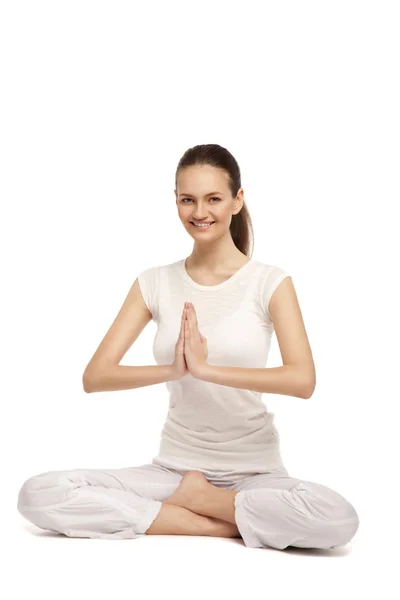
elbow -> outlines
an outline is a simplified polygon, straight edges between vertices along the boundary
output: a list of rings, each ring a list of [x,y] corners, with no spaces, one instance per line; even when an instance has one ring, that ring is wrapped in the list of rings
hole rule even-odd
[[[94,386],[93,375],[88,373],[85,371],[82,377],[82,383],[84,392],[88,393],[92,393],[95,389]]]
[[[86,393],[92,393],[102,391],[106,391],[106,388],[104,388],[104,384],[109,378],[110,369],[110,365],[103,365],[96,364],[86,368],[83,374],[82,378],[82,382],[83,388]]]
[[[302,390],[301,398],[306,399],[310,399],[313,394],[316,386],[316,382],[315,375],[307,380],[306,384],[303,385]]]
[[[83,377],[82,379],[82,383],[84,392],[89,393],[92,391],[90,387],[89,383],[86,377]]]
[[[294,379],[296,382],[297,393],[296,396],[302,399],[309,399],[313,395],[316,385],[316,378],[315,367],[311,368],[302,364],[295,369],[295,375]]]

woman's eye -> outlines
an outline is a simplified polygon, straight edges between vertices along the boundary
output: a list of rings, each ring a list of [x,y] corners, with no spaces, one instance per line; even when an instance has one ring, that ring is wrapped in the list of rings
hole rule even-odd
[[[182,201],[182,203],[186,203],[185,200],[193,200],[189,198],[183,198]],[[215,200],[220,201],[220,198],[216,197],[212,197],[214,198],[211,198],[211,200]]]

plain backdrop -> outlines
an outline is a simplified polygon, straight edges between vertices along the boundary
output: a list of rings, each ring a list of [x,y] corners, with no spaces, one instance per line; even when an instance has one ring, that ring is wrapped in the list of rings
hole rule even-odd
[[[23,1],[2,1],[0,10],[1,290],[1,422],[2,596],[51,598],[204,597],[334,598],[379,593],[387,599],[400,597],[394,570],[398,561],[399,389],[399,220],[394,217],[399,203],[399,5],[388,1],[221,2]],[[194,242],[178,219],[173,189],[176,166],[187,147],[215,142],[229,149],[240,164],[244,191],[255,233],[253,258],[284,268],[293,277],[316,366],[317,386],[310,400],[264,393],[263,402],[275,414],[284,462],[291,475],[326,484],[350,500],[360,516],[360,527],[352,543],[336,551],[249,549],[240,540],[182,536],[149,536],[136,540],[111,541],[54,537],[28,523],[16,510],[18,490],[28,477],[46,470],[134,466],[148,463],[156,453],[169,402],[166,384],[115,392],[87,394],[82,389],[82,372],[114,319],[139,271],[189,256]],[[155,365],[151,347],[157,326],[151,321],[120,364]],[[267,366],[282,365],[275,335]]]

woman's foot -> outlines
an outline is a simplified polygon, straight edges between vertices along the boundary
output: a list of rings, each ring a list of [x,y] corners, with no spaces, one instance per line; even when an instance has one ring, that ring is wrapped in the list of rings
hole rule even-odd
[[[164,501],[169,504],[173,504],[190,510],[193,505],[193,497],[206,493],[208,487],[212,485],[208,481],[206,477],[201,471],[191,470],[184,474],[178,487],[173,494]]]

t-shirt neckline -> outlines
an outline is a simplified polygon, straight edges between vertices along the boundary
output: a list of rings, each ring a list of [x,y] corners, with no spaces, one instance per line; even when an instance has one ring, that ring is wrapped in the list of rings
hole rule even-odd
[[[191,286],[200,290],[209,291],[219,290],[229,284],[234,280],[236,280],[241,273],[247,268],[250,263],[253,263],[253,259],[250,258],[248,262],[243,265],[230,277],[226,280],[218,284],[214,285],[203,285],[196,282],[191,278],[186,270],[185,263],[187,258],[184,258],[179,261],[179,266],[182,274],[185,279]]]

